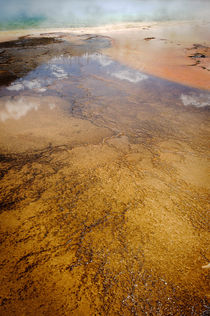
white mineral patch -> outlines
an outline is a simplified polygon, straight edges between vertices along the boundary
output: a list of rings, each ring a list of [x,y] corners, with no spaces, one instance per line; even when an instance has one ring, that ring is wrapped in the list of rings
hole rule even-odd
[[[7,101],[6,103],[3,110],[0,111],[0,120],[3,122],[9,119],[13,119],[17,120],[26,115],[31,109],[37,110],[39,106],[39,104],[23,99],[25,98],[20,98],[15,100]]]
[[[133,83],[137,83],[143,80],[149,79],[147,78],[149,77],[139,72],[130,70],[122,70],[117,72],[111,73],[112,76],[117,78],[121,80],[125,80]]]
[[[210,106],[210,96],[208,96],[203,94],[197,95],[199,96],[194,96],[182,94],[180,98],[181,98],[182,102],[185,106],[194,106],[199,108],[207,106]]]

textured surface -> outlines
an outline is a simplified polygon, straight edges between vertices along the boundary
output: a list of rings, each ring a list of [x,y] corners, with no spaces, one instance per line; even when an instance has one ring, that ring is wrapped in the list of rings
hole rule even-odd
[[[209,149],[208,131],[209,111],[209,93],[165,81],[143,74],[121,65],[102,55],[91,53],[77,57],[64,56],[58,60],[53,56],[10,86],[1,88],[0,108],[1,178],[0,190],[1,251],[0,264],[1,270],[0,315],[201,315],[207,308],[209,294],[208,281],[208,269],[201,268],[208,263],[208,207],[209,179],[207,174]],[[43,79],[47,72],[50,81],[46,84]]]

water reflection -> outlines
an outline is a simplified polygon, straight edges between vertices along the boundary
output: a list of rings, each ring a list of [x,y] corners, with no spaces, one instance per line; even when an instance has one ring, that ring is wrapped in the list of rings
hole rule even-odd
[[[23,78],[17,80],[8,87],[7,86],[7,90],[12,91],[32,90],[33,89],[38,91],[36,92],[44,92],[48,86],[59,80],[67,79],[71,76],[80,75],[80,66],[78,62],[75,62],[75,57],[61,57],[63,56],[51,59],[49,62],[38,67],[33,71],[29,73]]]
[[[128,117],[132,112],[136,117],[138,111],[130,100],[133,99],[138,106],[147,112],[151,109],[150,104],[156,102],[156,107],[152,109],[153,114],[164,105],[172,106],[175,105],[190,106],[200,108],[204,108],[210,106],[210,95],[209,93],[164,80],[148,75],[127,67],[102,54],[97,53],[89,54],[87,53],[79,57],[77,56],[68,57],[62,56],[57,57],[31,71],[24,77],[15,81],[5,89],[0,90],[1,95],[5,97],[1,100],[0,111],[0,119],[3,123],[8,119],[19,119],[33,110],[37,110],[43,102],[39,98],[35,101],[25,100],[24,96],[35,96],[39,97],[52,95],[63,98],[69,102],[71,108],[76,99],[78,113],[78,107],[86,109],[86,116],[88,111],[92,113],[95,103],[94,113],[98,106],[107,108],[108,103],[109,107],[112,101],[107,99],[107,105],[104,104],[104,97],[121,98],[120,104],[125,104],[124,118]],[[118,118],[118,122],[122,120],[122,116]],[[134,126],[136,120],[132,118]],[[128,108],[131,112],[128,116]],[[106,117],[108,113],[102,114]],[[119,103],[118,99],[115,104]],[[88,102],[92,100],[91,104]]]
[[[192,93],[191,95],[182,94],[181,96],[181,100],[182,100],[184,106],[194,106],[200,108],[210,106],[210,94],[197,94]]]
[[[0,121],[4,122],[9,119],[12,119],[17,120],[26,115],[28,112],[33,110],[37,111],[39,108],[41,103],[39,99],[33,100],[29,99],[26,97],[15,97],[5,102],[3,108],[0,112]],[[55,104],[49,102],[48,106],[51,110],[55,108]]]
[[[87,53],[79,57],[77,56],[60,56],[52,59],[48,62],[39,66],[34,70],[30,72],[24,77],[15,81],[5,89],[1,89],[1,95],[7,97],[6,102],[3,101],[3,109],[0,110],[0,120],[3,122],[8,119],[19,119],[33,109],[37,110],[42,102],[39,98],[34,104],[23,99],[25,94],[33,96],[50,95],[55,95],[61,97],[67,97],[69,101],[72,101],[72,97],[82,98],[84,103],[85,89],[89,87],[92,97],[103,96],[122,96],[126,94],[120,89],[106,84],[106,82],[102,82],[101,79],[106,77],[106,79],[113,81],[113,79],[137,84],[137,83],[148,78],[149,77],[135,70],[130,69],[114,61],[110,58],[102,54],[97,53],[91,54]],[[90,89],[90,84],[94,79],[94,89]],[[19,95],[19,99],[9,99]],[[96,78],[93,76],[95,75],[99,76]]]
[[[19,99],[8,101],[7,101],[5,105],[5,109],[0,112],[0,120],[4,122],[5,121],[8,119],[12,119],[10,118],[17,120],[23,116],[25,116],[30,110],[35,109],[33,110],[38,110],[39,105],[38,100],[36,103],[28,102],[25,101],[24,98],[17,98]]]
[[[15,81],[5,89],[0,89],[0,95],[21,95],[21,93],[26,91],[40,95],[46,95],[50,93],[54,90],[54,94],[60,95],[62,89],[60,85],[58,90],[59,81],[64,86],[68,82],[74,83],[87,81],[87,87],[95,75],[99,76],[95,79],[96,85],[100,84],[100,80],[103,78],[111,82],[115,85],[118,81],[125,85],[125,91],[128,84],[131,84],[130,89],[134,89],[130,94],[135,90],[140,96],[141,90],[144,94],[147,93],[147,99],[152,101],[155,95],[157,100],[161,98],[161,102],[165,102],[166,99],[171,98],[172,104],[175,97],[177,102],[185,106],[205,107],[210,105],[210,97],[208,92],[198,90],[151,76],[125,66],[100,53],[95,53],[89,54],[87,53],[81,56],[61,56],[53,58],[48,62],[38,67],[33,71],[30,72],[24,77]],[[106,97],[109,89],[106,81],[104,83],[104,90],[102,94]],[[84,90],[84,86],[79,88]],[[98,95],[97,91],[95,90],[96,95]],[[140,99],[138,103],[142,103]]]

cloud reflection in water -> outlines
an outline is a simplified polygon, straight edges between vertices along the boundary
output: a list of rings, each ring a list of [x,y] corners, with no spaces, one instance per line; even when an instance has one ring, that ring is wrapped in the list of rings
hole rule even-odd
[[[37,111],[41,105],[41,101],[38,97],[36,100],[31,100],[27,97],[18,97],[11,100],[6,101],[3,105],[3,109],[1,110],[0,108],[0,122],[4,122],[9,119],[13,119],[17,120],[26,115],[29,111],[33,110]],[[52,110],[55,108],[55,104],[51,103],[48,104],[50,110]]]
[[[35,103],[31,101],[30,102],[26,100],[22,97],[20,97],[20,98],[12,100],[6,102],[4,109],[5,110],[0,111],[0,120],[3,122],[9,119],[13,119],[17,120],[26,115],[30,110],[35,109],[33,110],[38,110],[38,109],[40,105],[38,99],[36,103]]]
[[[197,95],[190,95],[182,94],[181,97],[182,103],[186,106],[194,106],[200,108],[208,106],[210,106],[210,95],[203,94]]]

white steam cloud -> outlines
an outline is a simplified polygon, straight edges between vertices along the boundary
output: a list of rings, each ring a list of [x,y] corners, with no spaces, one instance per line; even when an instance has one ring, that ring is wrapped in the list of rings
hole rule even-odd
[[[183,19],[196,18],[209,19],[210,5],[210,0],[125,0],[108,0],[104,1],[100,0],[40,0],[0,0],[0,21],[15,19],[19,17],[33,18],[36,17],[42,17],[45,22],[47,21],[53,23],[74,25],[97,24],[124,21],[137,21],[154,20]]]

